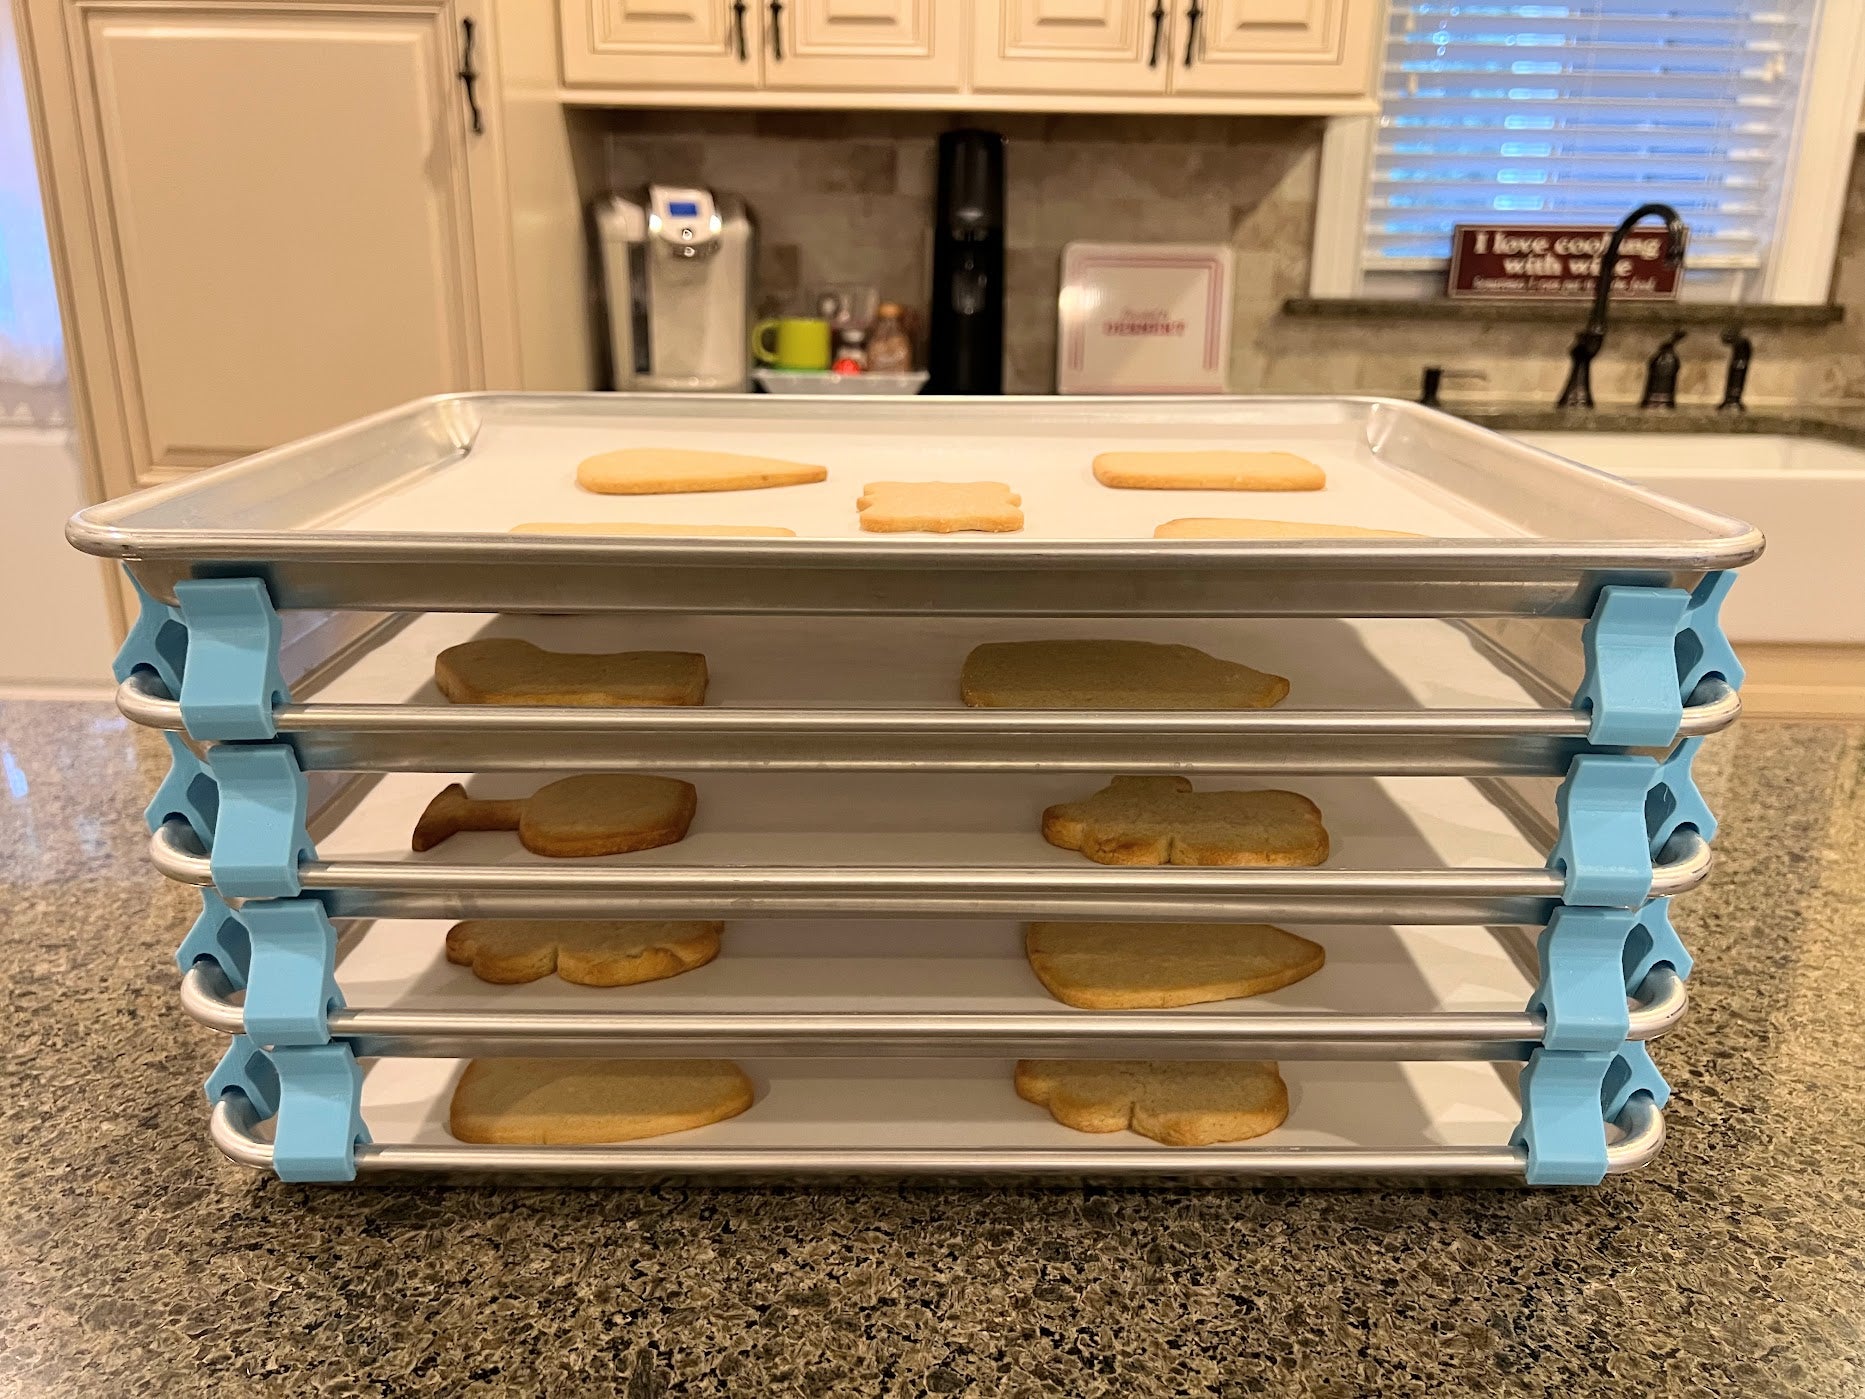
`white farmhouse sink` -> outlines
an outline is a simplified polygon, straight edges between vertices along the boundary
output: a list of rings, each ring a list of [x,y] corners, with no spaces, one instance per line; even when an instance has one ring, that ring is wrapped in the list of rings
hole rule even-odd
[[[1549,432],[1510,434],[1578,462],[1645,484],[1675,498],[1753,523],[1768,537],[1764,557],[1744,570],[1722,613],[1731,638],[1741,642],[1865,645],[1865,450],[1808,438],[1771,435]]]

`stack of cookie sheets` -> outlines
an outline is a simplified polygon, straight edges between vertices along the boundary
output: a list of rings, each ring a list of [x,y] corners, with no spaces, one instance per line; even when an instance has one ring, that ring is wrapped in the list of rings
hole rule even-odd
[[[1689,780],[1696,744],[1737,717],[1740,673],[1715,617],[1733,570],[1760,554],[1757,531],[1415,405],[1375,399],[811,400],[500,394],[434,398],[80,513],[68,531],[78,548],[124,563],[145,603],[118,665],[122,711],[167,736],[175,766],[149,809],[154,864],[203,898],[180,952],[182,1004],[232,1043],[207,1087],[214,1141],[231,1157],[291,1179],[352,1180],[403,1172],[604,1178],[893,1174],[1249,1180],[1485,1177],[1578,1184],[1637,1167],[1660,1149],[1666,1088],[1646,1048],[1684,1015],[1689,964],[1668,907],[1707,876],[1714,823]],[[734,1058],[753,1080],[753,1107],[711,1127],[611,1146],[468,1145],[447,1134],[448,1098],[465,1060],[498,1057]],[[1051,999],[1023,960],[1021,924],[1042,920],[1275,921],[1325,946],[1323,970],[1273,994],[1170,1010],[1088,1011]],[[1126,774],[1183,773],[1203,788],[1283,786],[1321,806],[1333,850],[1313,869],[1101,866],[1041,839],[1040,813]],[[1104,636],[1185,643],[1291,678],[1282,707],[1222,713],[967,710],[956,681],[969,648],[991,640]],[[1276,1060],[1290,1091],[1285,1125],[1248,1142],[1193,1148],[1069,1130],[1012,1091],[1016,1059]],[[699,814],[682,842],[624,856],[548,860],[497,832],[466,833],[417,855],[408,837],[426,801],[451,780],[494,798],[583,772],[653,772],[693,782]],[[488,985],[442,953],[448,927],[468,918],[724,919],[723,952],[699,971],[635,986]],[[589,709],[449,705],[432,683],[436,653],[478,635],[523,637],[552,650],[675,649],[705,653],[713,685],[701,708]],[[826,463],[821,485],[684,497],[635,518],[787,526],[795,538],[512,534],[517,523],[618,518],[617,502],[576,490],[577,461],[628,444],[696,446]],[[1162,447],[1291,450],[1325,467],[1328,490],[1273,498],[1098,487],[1088,465],[1098,451]],[[990,480],[1022,494],[1027,527],[1005,535],[862,536],[853,503],[868,479]],[[1162,541],[1152,529],[1172,517],[1251,514],[1410,531],[1418,537]]]

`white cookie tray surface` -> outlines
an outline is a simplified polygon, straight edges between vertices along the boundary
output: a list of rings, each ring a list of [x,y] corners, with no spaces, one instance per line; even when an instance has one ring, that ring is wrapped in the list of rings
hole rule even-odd
[[[1190,516],[1238,516],[1404,530],[1431,538],[1520,538],[1526,530],[1390,463],[1332,414],[1317,410],[1253,423],[1244,431],[1156,412],[1150,421],[1122,420],[1095,412],[984,416],[959,412],[878,419],[859,414],[814,421],[718,415],[700,423],[649,407],[621,423],[599,415],[541,420],[487,418],[468,452],[447,467],[408,478],[384,494],[317,523],[321,529],[393,534],[500,533],[530,522],[622,522],[783,526],[805,539],[942,543],[924,534],[878,536],[861,528],[855,502],[870,481],[1000,481],[1023,498],[1024,529],[994,538],[1010,547],[1045,542],[1150,539],[1159,523]],[[757,490],[610,496],[583,490],[575,479],[580,461],[622,447],[691,449],[777,458],[827,468],[828,478],[818,483]],[[1329,479],[1324,491],[1275,492],[1112,489],[1094,480],[1092,462],[1102,452],[1206,449],[1216,447],[1295,453],[1323,468]],[[966,542],[993,541],[993,535],[971,533]]]
[[[1126,619],[880,618],[812,618],[720,616],[592,616],[543,617],[430,614],[419,618],[311,693],[319,705],[400,703],[447,706],[433,680],[433,658],[448,647],[481,637],[520,638],[550,651],[595,653],[628,650],[689,650],[705,655],[710,679],[705,708],[755,710],[796,708],[965,710],[959,696],[961,670],[972,647],[991,641],[1106,638],[1184,644],[1290,678],[1290,696],[1276,710],[1528,709],[1536,701],[1480,652],[1468,634],[1448,623],[1426,619]]]
[[[1089,1150],[1154,1145],[1131,1133],[1089,1134],[1062,1127],[1044,1108],[1025,1102],[1013,1090],[1011,1060],[817,1060],[740,1060],[756,1086],[756,1102],[743,1115],[707,1127],[633,1144],[649,1150],[799,1148],[828,1151],[876,1146],[991,1149],[1070,1148]],[[1254,1143],[1260,1147],[1335,1146],[1393,1150],[1427,1145],[1482,1146],[1504,1144],[1521,1116],[1510,1066],[1476,1063],[1334,1063],[1302,1060],[1280,1066],[1291,1097],[1288,1121]],[[452,1089],[463,1066],[460,1061],[392,1058],[376,1060],[363,1081],[363,1116],[380,1141],[438,1145],[455,1142],[445,1125]]]
[[[826,1013],[877,1011],[1074,1016],[1083,1013],[1050,997],[1031,969],[1024,952],[1022,924],[1006,920],[746,920],[728,920],[717,959],[679,976],[632,986],[601,988],[572,985],[553,975],[520,985],[492,985],[447,959],[443,945],[448,923],[429,920],[377,920],[360,924],[342,940],[336,975],[349,1008],[504,1012],[632,1010],[731,1014],[787,1011]],[[1182,1007],[1188,1015],[1245,1015],[1288,1010],[1354,1014],[1409,1014],[1522,1010],[1534,986],[1532,935],[1521,935],[1514,953],[1497,932],[1481,927],[1444,928],[1320,925],[1299,930],[1327,950],[1324,968],[1300,982],[1267,995]]]
[[[1117,871],[1047,843],[1040,834],[1042,812],[1052,804],[1086,798],[1105,784],[1099,776],[1018,774],[697,774],[698,810],[686,838],[672,845],[626,854],[566,861],[532,854],[509,832],[464,832],[423,853],[410,849],[410,835],[425,804],[450,781],[461,781],[473,798],[526,797],[542,783],[524,774],[388,774],[383,775],[333,828],[315,836],[319,859],[401,867],[646,868],[705,870],[777,866],[808,870],[860,869],[1053,868],[1091,873]],[[1322,810],[1333,848],[1327,864],[1341,869],[1494,868],[1540,867],[1545,857],[1502,812],[1462,779],[1421,777],[1391,779],[1322,777],[1279,780],[1279,785],[1308,795]],[[1211,779],[1200,787],[1271,785]]]

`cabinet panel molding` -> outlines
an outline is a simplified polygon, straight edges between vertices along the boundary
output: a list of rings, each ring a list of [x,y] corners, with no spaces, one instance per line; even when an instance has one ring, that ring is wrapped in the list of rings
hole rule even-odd
[[[565,83],[628,87],[756,88],[760,80],[760,56],[765,6],[762,0],[748,0],[741,12],[726,0],[558,0],[562,35]]]
[[[1202,0],[1199,26],[1192,43],[1189,63],[1182,63],[1173,74],[1171,86],[1175,93],[1219,95],[1229,93],[1313,95],[1369,93],[1380,43],[1381,0]]]
[[[1172,6],[1164,0],[973,0],[973,88],[982,91],[1042,91],[1151,94],[1164,92],[1171,66]]]
[[[785,0],[777,14],[772,40],[766,47],[763,69],[764,87],[771,89],[958,91],[963,84],[963,6],[948,0]]]
[[[113,493],[175,471],[209,465],[428,393],[483,383],[465,124],[457,103],[452,13],[441,3],[369,8],[308,3],[208,6],[107,0],[35,0],[35,45],[59,26],[70,67],[49,74],[47,127],[68,126],[75,142],[47,141],[71,298],[77,390],[86,398],[105,487]]]

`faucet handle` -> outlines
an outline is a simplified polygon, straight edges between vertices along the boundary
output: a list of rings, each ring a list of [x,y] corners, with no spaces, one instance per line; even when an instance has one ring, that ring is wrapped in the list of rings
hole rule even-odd
[[[1428,407],[1442,407],[1439,396],[1442,385],[1446,380],[1464,382],[1488,382],[1487,373],[1481,370],[1427,366],[1423,372],[1419,404]]]

